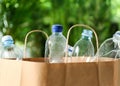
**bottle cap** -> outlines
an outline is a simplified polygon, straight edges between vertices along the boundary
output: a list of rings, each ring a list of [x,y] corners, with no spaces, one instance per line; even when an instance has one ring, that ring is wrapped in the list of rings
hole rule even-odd
[[[14,42],[12,36],[8,35],[2,37],[2,42],[3,46],[11,46]]]
[[[84,29],[82,33],[83,36],[86,36],[92,38],[92,32],[93,31]]]
[[[52,26],[52,32],[62,32],[63,27],[61,26],[63,25],[55,24],[53,25]]]
[[[120,41],[120,31],[117,31],[113,36],[113,41],[116,42]]]

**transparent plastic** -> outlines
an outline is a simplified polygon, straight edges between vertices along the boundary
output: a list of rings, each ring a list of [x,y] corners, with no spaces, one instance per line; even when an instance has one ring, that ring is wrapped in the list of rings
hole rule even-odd
[[[103,57],[116,58],[120,58],[120,31],[117,31],[113,36],[112,38],[109,38],[104,41],[100,46],[97,53],[96,54],[97,57]]]
[[[71,57],[72,56],[73,48],[72,46],[68,45],[68,50],[65,52],[67,52],[69,57]]]
[[[94,55],[94,48],[93,44],[91,40],[92,36],[92,32],[93,31],[89,30],[84,29],[82,33],[82,37],[78,40],[74,46],[72,56],[77,57],[83,57],[81,58],[86,57],[93,57]]]
[[[16,60],[22,60],[22,56],[23,56],[22,52],[19,48],[14,45],[7,47],[3,47],[1,51],[0,57],[3,58],[16,58]]]
[[[2,41],[2,46],[0,54],[0,57],[1,59],[6,58],[6,59],[13,58],[17,60],[22,60],[23,55],[22,50],[15,45],[11,36],[7,35],[5,36],[3,36]]]
[[[66,44],[66,38],[63,36],[62,31],[62,26],[60,25],[56,25],[55,24],[56,28],[52,27],[53,30],[51,31],[53,31],[51,37],[50,35],[46,42],[45,49],[45,55],[46,61],[50,62],[51,63],[59,63],[64,62],[65,50],[66,52],[65,48]]]

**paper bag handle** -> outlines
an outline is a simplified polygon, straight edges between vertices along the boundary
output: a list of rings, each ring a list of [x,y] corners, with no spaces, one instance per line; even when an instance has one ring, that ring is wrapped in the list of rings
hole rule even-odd
[[[23,58],[27,57],[26,56],[26,49],[28,36],[32,33],[36,32],[40,32],[44,34],[46,37],[47,39],[48,37],[47,33],[41,30],[33,30],[29,32],[28,32],[25,37],[24,44],[24,51]]]
[[[72,26],[71,26],[68,31],[67,35],[66,44],[66,48],[68,51],[68,44],[70,32],[73,28],[78,27],[84,27],[88,29],[92,30],[95,36],[96,42],[96,47],[98,52],[98,45],[99,47],[98,42],[98,38],[97,34],[93,28],[87,25],[83,24],[76,24]],[[65,63],[67,61],[68,53],[66,51],[65,58]]]

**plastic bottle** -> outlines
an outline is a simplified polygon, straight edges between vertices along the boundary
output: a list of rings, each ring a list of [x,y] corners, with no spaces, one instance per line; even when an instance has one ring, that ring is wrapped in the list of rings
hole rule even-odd
[[[86,57],[93,57],[94,55],[94,48],[93,44],[91,40],[92,36],[92,32],[93,31],[84,29],[81,35],[82,35],[80,39],[78,40],[74,46],[72,56],[77,57],[83,57],[81,58]]]
[[[105,57],[116,58],[120,58],[120,31],[117,31],[113,36],[112,38],[109,38],[104,41],[100,46],[97,53],[96,54],[97,57]]]
[[[73,48],[72,46],[68,45],[68,49],[67,52],[69,57],[71,57],[72,56]]]
[[[63,36],[62,31],[63,27],[61,25],[57,24],[56,24],[52,26],[52,35],[50,36],[49,37],[47,41],[46,40],[45,53],[45,58],[48,57],[49,62],[52,63],[59,63],[64,62],[65,50],[66,42],[66,38]]]
[[[23,54],[20,48],[17,47],[14,43],[13,39],[10,35],[6,35],[2,37],[2,48],[0,54],[0,58],[9,58],[7,59],[11,58],[15,58],[17,60],[22,60]]]

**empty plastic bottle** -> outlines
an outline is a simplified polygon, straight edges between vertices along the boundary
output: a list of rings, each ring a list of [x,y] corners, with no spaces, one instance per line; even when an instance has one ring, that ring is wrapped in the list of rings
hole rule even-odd
[[[63,36],[62,31],[63,27],[61,25],[57,24],[56,24],[52,26],[52,34],[48,39],[46,42],[45,51],[45,58],[48,57],[48,61],[51,63],[59,63],[64,62],[65,50],[66,42],[66,38]]]
[[[22,53],[21,49],[17,47],[14,43],[13,38],[9,35],[5,35],[7,36],[3,36],[2,39],[2,48],[0,54],[0,58],[15,58],[17,60],[22,60],[23,53]]]
[[[82,35],[80,39],[78,40],[74,46],[72,56],[77,57],[93,57],[94,55],[94,48],[93,44],[91,40],[92,36],[92,32],[93,31],[89,30],[84,29],[81,35]]]
[[[120,58],[120,31],[117,31],[113,36],[112,38],[109,38],[104,41],[100,46],[97,53],[96,54],[97,57],[105,57],[116,58]]]
[[[72,56],[73,48],[72,46],[68,45],[68,51],[67,49],[68,55],[70,58]]]

